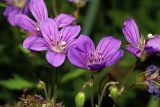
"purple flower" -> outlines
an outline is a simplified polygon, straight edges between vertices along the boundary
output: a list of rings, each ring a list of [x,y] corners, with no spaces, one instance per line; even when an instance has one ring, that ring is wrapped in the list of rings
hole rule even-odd
[[[140,34],[137,26],[133,18],[129,18],[124,22],[124,26],[122,30],[122,31],[126,39],[129,43],[128,47],[127,45],[126,48],[128,52],[129,50],[129,52],[137,57],[140,57],[149,55],[155,53],[160,52],[160,42],[157,41],[160,41],[160,35],[157,35],[151,38],[149,38],[145,40],[144,39]]]
[[[148,92],[154,95],[155,96],[160,98],[160,92],[159,88],[160,86],[157,86],[156,82],[155,84],[154,81],[151,80],[149,81],[148,82],[149,85]]]
[[[16,26],[16,20],[15,22],[16,18],[16,15],[21,14],[28,14],[29,10],[28,8],[29,2],[29,0],[5,0],[5,1],[7,5],[7,6],[4,13],[3,12],[4,16],[8,17],[7,18],[9,23],[14,26],[15,24]]]
[[[33,45],[32,42],[37,41],[37,37],[38,35],[40,40],[41,39],[43,38],[40,31],[40,22],[43,21],[47,20],[48,18],[48,13],[47,8],[44,2],[44,0],[31,0],[29,6],[30,10],[32,14],[36,20],[36,21],[33,20],[27,16],[22,14],[16,16],[17,25],[24,30],[29,31],[27,32],[31,32],[31,35],[26,38],[23,43],[23,46],[24,48],[34,50],[32,46],[30,45]],[[75,22],[75,18],[72,17],[72,16],[65,14],[61,14],[54,18],[54,20],[55,22],[58,27],[62,27],[61,28],[71,24],[74,20]]]
[[[99,43],[96,49],[95,48],[94,44],[91,39],[87,36],[85,35],[81,35],[73,44],[73,45],[68,51],[68,58],[71,63],[76,66],[82,68],[90,70],[95,72],[99,70],[101,70],[106,67],[110,66],[116,62],[119,59],[123,56],[123,51],[121,50],[119,50],[121,43],[121,41],[111,36],[102,38]]]
[[[148,87],[148,92],[153,94],[154,96],[159,97],[160,97],[160,89],[159,91],[160,85],[160,73],[158,68],[154,65],[150,65],[149,68],[148,66],[145,72],[145,79],[146,77],[145,82],[147,84],[149,88]]]
[[[80,32],[80,26],[69,26],[62,28],[59,32],[58,29],[57,24],[51,19],[47,19],[42,21],[41,20],[40,26],[40,30],[42,34],[42,37],[38,36],[32,36],[26,41],[25,46],[26,47],[32,50],[37,51],[42,51],[47,50],[47,52],[46,57],[49,63],[54,66],[57,67],[63,64],[63,63],[65,59],[66,53],[68,49],[71,45],[71,44],[76,37],[77,37]]]

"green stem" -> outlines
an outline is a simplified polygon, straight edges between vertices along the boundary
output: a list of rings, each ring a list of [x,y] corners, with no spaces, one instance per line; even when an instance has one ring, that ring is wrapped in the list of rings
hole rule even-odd
[[[57,80],[58,75],[57,74],[57,69],[55,69],[55,75],[54,88],[54,100],[56,103],[57,98],[57,94],[58,90],[57,92],[58,87]]]
[[[57,14],[57,9],[56,0],[52,0],[53,9],[55,17]]]
[[[131,66],[133,67],[131,67],[123,81],[122,80],[121,87],[119,88],[123,88],[124,84],[125,84],[132,73],[136,66],[138,61],[136,63]]]
[[[0,7],[5,7],[8,6],[4,3],[1,3],[0,1]]]
[[[109,85],[114,84],[118,84],[118,82],[108,82],[110,83],[106,83],[102,90],[102,92],[98,100],[98,107],[101,107],[101,105],[103,98],[105,94],[106,89]]]
[[[45,85],[44,92],[46,99],[48,98],[48,95],[46,86]]]
[[[90,95],[91,93],[91,107],[94,107],[94,78],[93,73],[91,74],[91,78],[92,84],[91,89],[90,93],[91,91]]]

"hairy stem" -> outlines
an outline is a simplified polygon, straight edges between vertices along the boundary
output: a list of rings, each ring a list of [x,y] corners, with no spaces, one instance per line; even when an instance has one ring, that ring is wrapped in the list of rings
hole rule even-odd
[[[136,63],[131,66],[133,67],[131,67],[123,81],[122,80],[121,87],[119,88],[123,88],[124,84],[125,84],[132,73],[136,66],[138,61]]]
[[[91,107],[94,107],[94,77],[92,72],[91,77],[91,83],[92,81],[91,92],[90,90],[91,94],[90,92],[91,96]]]
[[[98,100],[98,107],[101,107],[101,105],[103,98],[105,94],[106,89],[109,85],[114,84],[118,84],[118,82],[108,82],[110,83],[106,83],[102,90],[102,92]]]
[[[57,94],[58,90],[57,92],[58,86],[57,81],[58,77],[57,79],[58,75],[57,74],[57,69],[55,69],[55,75],[54,79],[55,77],[54,84],[54,100],[56,103],[57,98]]]

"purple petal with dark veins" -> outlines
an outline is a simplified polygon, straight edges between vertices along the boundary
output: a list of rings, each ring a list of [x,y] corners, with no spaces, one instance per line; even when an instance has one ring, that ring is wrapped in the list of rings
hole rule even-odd
[[[102,58],[106,58],[113,54],[120,48],[121,42],[121,41],[111,36],[107,36],[109,37],[105,37],[101,39],[96,49],[96,52],[102,55]]]
[[[101,61],[101,63],[97,63],[88,65],[88,69],[93,72],[96,72],[102,70],[104,67],[105,69],[105,62],[102,63]]]
[[[128,18],[124,23],[124,25],[122,31],[126,39],[130,44],[131,45],[135,47],[138,47],[140,44],[140,36],[138,28],[133,18]]]
[[[60,32],[60,36],[61,40],[67,42],[67,43],[71,43],[78,35],[80,32],[80,28],[81,30],[80,26],[68,26],[63,28],[62,28]]]
[[[36,23],[31,19],[27,16],[22,14],[20,14],[16,16],[16,23],[18,26],[24,30],[32,32],[38,32],[36,27]]]
[[[67,56],[70,62],[71,63],[76,66],[78,67],[87,69],[87,66],[88,56],[86,55],[87,54],[77,48],[73,46],[74,47],[69,48]]]
[[[124,51],[122,50],[120,50],[118,51],[113,54],[107,59],[105,60],[107,60],[106,65],[106,67],[110,66],[114,64],[122,57],[123,57]]]
[[[160,35],[158,35],[154,36],[154,37],[147,40],[145,46],[145,51],[148,53],[160,53]]]
[[[30,10],[32,14],[39,23],[41,20],[46,20],[48,17],[48,13],[47,8],[45,4],[44,0],[31,0],[29,6]]]
[[[55,23],[59,26],[57,27],[64,27],[70,25],[74,20],[75,22],[75,18],[73,16],[66,14],[61,14],[57,16],[54,18]]]
[[[24,40],[23,45],[24,48],[36,51],[41,51],[48,50],[48,45],[46,41],[43,39],[45,38],[43,38],[38,35],[31,35],[29,36]]]
[[[52,19],[48,19],[44,21],[41,21],[40,26],[40,28],[42,35],[49,44],[52,44],[52,42],[56,42],[60,40],[60,37],[57,25],[55,23]]]
[[[141,57],[141,50],[137,48],[130,46],[126,46],[126,50],[130,52],[132,54],[137,57]]]
[[[74,45],[68,49],[68,53],[67,55],[70,62],[74,65],[79,67],[88,69],[89,58],[91,58],[91,56],[93,53],[95,49],[93,41],[87,36],[85,35],[80,35],[80,37],[73,43]]]
[[[63,64],[65,60],[65,56],[67,56],[63,53],[57,53],[51,50],[48,50],[46,56],[47,60],[52,66],[57,67],[58,67]]]

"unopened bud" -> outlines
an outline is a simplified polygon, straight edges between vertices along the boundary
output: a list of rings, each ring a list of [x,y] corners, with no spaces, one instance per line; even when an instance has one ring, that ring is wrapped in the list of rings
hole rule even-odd
[[[76,107],[83,107],[83,106],[85,102],[86,97],[84,92],[79,92],[76,97],[75,100]]]
[[[44,82],[40,80],[39,81],[37,85],[37,88],[40,89],[45,89],[45,87],[46,87]]]
[[[114,99],[118,97],[119,93],[119,92],[116,86],[110,86],[109,89],[110,93],[109,96]]]

